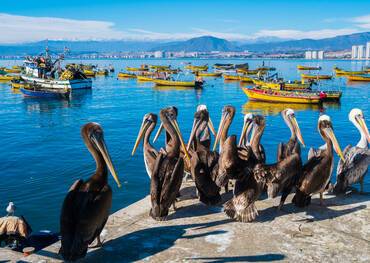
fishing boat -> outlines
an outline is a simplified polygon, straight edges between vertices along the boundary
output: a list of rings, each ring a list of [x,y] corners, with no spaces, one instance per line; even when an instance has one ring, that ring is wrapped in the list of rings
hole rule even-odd
[[[258,75],[256,74],[262,75],[264,75],[268,72],[266,71],[262,71],[255,69],[256,70],[241,69],[237,69],[236,72],[244,75]]]
[[[315,93],[304,92],[284,91],[280,91],[269,89],[254,88],[250,89],[246,88],[242,88],[244,92],[250,100],[253,100],[271,102],[288,103],[311,104],[318,104],[322,102],[324,96],[320,96],[319,94]]]
[[[149,65],[150,70],[151,69],[158,70],[168,70],[172,67],[171,66],[161,65]]]
[[[12,73],[16,74],[21,73],[21,69],[15,68],[17,69],[11,68],[12,69],[6,68],[1,69],[7,73]]]
[[[257,70],[260,71],[274,71],[277,69],[274,67],[260,66],[262,67],[258,67]]]
[[[142,65],[142,66],[138,68],[139,67],[126,67],[126,70],[129,71],[136,72],[145,71],[149,71],[149,67],[148,69],[147,65]]]
[[[320,66],[316,66],[315,68],[315,66],[311,66],[297,65],[297,69],[300,70],[321,70],[321,67]]]
[[[7,82],[13,80],[15,77],[16,76],[10,75],[0,75],[0,82]]]
[[[227,70],[234,69],[235,67],[235,65],[233,64],[223,64],[217,63],[213,65],[214,70],[215,69],[222,70]]]
[[[221,77],[222,75],[222,73],[220,72],[196,72],[196,75],[204,77]]]
[[[86,76],[87,77],[91,77],[89,78],[95,77],[96,73],[94,70],[92,70],[84,69],[83,72]]]
[[[151,82],[155,79],[153,77],[142,75],[137,75],[136,77],[138,81],[143,82]]]
[[[269,88],[274,89],[276,89],[281,90],[279,89],[286,90],[302,90],[309,89],[311,85],[312,84],[299,82],[298,81],[290,82],[273,82],[265,81],[253,78],[252,80],[255,85]]]
[[[349,81],[358,81],[369,82],[370,80],[370,75],[348,75],[350,76],[346,76]]]
[[[238,75],[223,74],[224,81],[225,80],[238,80],[238,81],[240,80],[240,76]]]
[[[56,90],[54,89],[48,89],[36,88],[36,86],[32,86],[34,87],[20,88],[20,92],[26,97],[33,97],[42,98],[57,99],[61,98],[64,99],[69,98],[70,94],[70,89],[60,89]]]
[[[253,83],[253,78],[246,76],[241,76],[240,74],[239,79],[241,82],[249,83]]]
[[[320,80],[328,80],[332,79],[332,76],[330,75],[315,75],[305,74],[301,74],[301,77],[304,79]]]
[[[334,67],[333,69],[334,73],[338,76],[343,76],[358,75],[362,75],[367,73],[363,71],[348,71],[341,69],[337,67]]]
[[[173,86],[190,87],[199,87],[199,84],[195,81],[183,81],[167,80],[153,79],[154,83],[159,86]]]
[[[24,82],[20,79],[13,79],[12,81],[11,79],[10,86],[14,89],[18,89],[20,88],[29,86],[28,84]]]
[[[96,72],[96,76],[108,76],[109,75],[109,71],[106,69],[98,69]]]
[[[137,78],[137,75],[132,73],[119,72],[117,76],[119,78]]]
[[[183,68],[194,71],[207,71],[208,69],[208,65],[204,65],[198,66],[190,64],[187,65]]]

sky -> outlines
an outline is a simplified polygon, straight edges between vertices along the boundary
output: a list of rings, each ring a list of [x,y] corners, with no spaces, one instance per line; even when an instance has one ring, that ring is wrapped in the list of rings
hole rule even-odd
[[[0,44],[32,42],[46,39],[57,40],[131,40],[139,41],[158,40],[166,41],[181,40],[206,35],[210,35],[234,41],[250,41],[259,38],[273,38],[296,39],[308,38],[317,39],[361,32],[370,31],[370,0],[303,1],[271,0],[260,1],[204,0],[170,1],[166,0],[146,1],[142,0],[130,1],[117,1],[113,0],[99,1],[70,0],[56,1],[2,0],[0,6]]]

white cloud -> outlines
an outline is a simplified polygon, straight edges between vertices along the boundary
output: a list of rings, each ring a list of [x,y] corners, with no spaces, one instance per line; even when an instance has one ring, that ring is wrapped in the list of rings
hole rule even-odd
[[[366,15],[352,18],[351,21],[352,23],[353,21],[356,25],[357,26],[364,29],[370,29],[370,14],[368,15]]]
[[[288,29],[282,30],[262,30],[254,34],[254,37],[275,37],[293,39],[304,39],[302,38],[317,39],[328,38],[337,36],[342,35],[351,34],[360,32],[359,30],[351,28],[343,28],[341,29],[327,29],[307,31],[293,30]]]

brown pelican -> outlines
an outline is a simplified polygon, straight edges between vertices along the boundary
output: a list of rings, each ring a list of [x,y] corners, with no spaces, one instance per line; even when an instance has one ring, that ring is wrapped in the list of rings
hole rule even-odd
[[[368,143],[370,143],[370,137],[368,129],[365,122],[363,112],[359,109],[354,108],[349,114],[349,119],[355,126],[359,130],[361,137],[357,145],[353,147],[349,144],[344,150],[344,161],[340,160],[337,167],[337,176],[336,183],[333,190],[337,194],[345,192],[348,186],[355,183],[360,182],[360,191],[363,192],[363,179],[367,172],[370,161],[370,151],[368,148]]]
[[[272,173],[270,179],[267,184],[268,186],[268,194],[270,198],[276,197],[279,192],[282,192],[280,203],[278,207],[279,211],[281,209],[287,197],[293,188],[298,182],[302,167],[301,156],[301,150],[299,142],[304,146],[304,143],[298,123],[295,116],[295,112],[291,109],[286,109],[281,112],[282,117],[289,128],[291,133],[291,136],[289,140],[286,144],[280,143],[278,147],[277,164],[269,166],[269,173]]]
[[[225,168],[221,167],[220,173],[224,172],[229,177],[233,176],[237,179],[235,183],[234,193],[234,197],[224,204],[224,212],[231,218],[243,222],[250,222],[254,220],[258,214],[258,213],[255,203],[264,189],[266,184],[266,180],[265,176],[259,176],[260,174],[254,172],[256,166],[265,162],[265,156],[262,145],[259,144],[265,127],[265,120],[263,116],[246,115],[244,119],[243,131],[239,143],[239,147],[236,147],[236,136],[230,136],[225,142],[221,156],[225,155],[227,161],[223,162],[228,164]],[[248,135],[251,129],[252,126],[252,132],[250,144],[248,140]],[[242,150],[244,153],[240,154]]]
[[[199,195],[199,200],[207,205],[215,205],[221,201],[220,191],[220,187],[217,186],[215,182],[215,177],[217,176],[218,166],[218,158],[219,156],[217,152],[209,150],[209,141],[205,145],[203,144],[205,140],[209,140],[209,132],[206,138],[204,133],[208,131],[209,121],[209,113],[205,107],[198,108],[194,116],[193,126],[188,145],[188,148],[192,147],[190,166],[191,174],[195,182]]]
[[[97,238],[97,246],[101,246],[100,234],[108,218],[112,200],[112,191],[108,183],[108,169],[120,188],[121,185],[114,168],[106,146],[104,140],[103,131],[100,125],[96,123],[88,123],[82,127],[81,134],[88,149],[95,159],[96,165],[96,171],[86,182],[81,179],[74,182],[64,200],[60,218],[61,246],[60,252],[64,259],[70,261],[76,260],[85,256],[89,245]]]
[[[321,146],[319,151],[316,151],[310,148],[309,159],[302,169],[302,174],[297,185],[296,193],[292,201],[296,206],[301,207],[309,205],[311,200],[311,195],[318,193],[320,194],[320,204],[323,205],[323,194],[330,180],[333,168],[333,148],[338,155],[343,159],[343,155],[334,133],[331,120],[328,115],[321,115],[318,121],[318,129],[320,134],[325,142],[325,145]]]
[[[135,152],[143,137],[143,149],[144,155],[143,153],[145,168],[150,179],[152,174],[152,173],[155,162],[158,155],[158,151],[150,144],[150,136],[153,131],[155,128],[157,121],[157,115],[156,115],[152,113],[149,113],[144,116],[134,147],[132,151],[133,156]]]
[[[150,216],[156,220],[165,220],[169,211],[169,207],[175,203],[182,181],[184,170],[184,164],[183,159],[180,155],[180,147],[184,148],[185,155],[188,159],[189,155],[187,151],[180,132],[178,124],[176,119],[177,115],[177,108],[173,107],[168,107],[160,111],[160,117],[163,127],[166,131],[166,144],[165,149],[161,149],[158,154],[152,167],[150,192],[151,196],[151,201],[152,207],[150,211]],[[144,136],[148,139],[151,131],[147,129]],[[139,143],[136,143],[133,152],[135,151]],[[139,131],[139,135],[143,136],[144,132]],[[145,129],[145,124],[141,129]],[[139,136],[138,141],[142,140]]]

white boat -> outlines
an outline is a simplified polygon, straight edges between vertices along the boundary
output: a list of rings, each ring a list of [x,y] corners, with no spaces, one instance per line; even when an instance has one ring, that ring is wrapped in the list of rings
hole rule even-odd
[[[69,89],[73,90],[80,89],[91,89],[92,87],[92,80],[88,78],[86,79],[61,80],[55,79],[47,79],[35,77],[33,77],[25,75],[21,75],[21,78],[26,82],[36,84],[43,88],[54,89]]]

